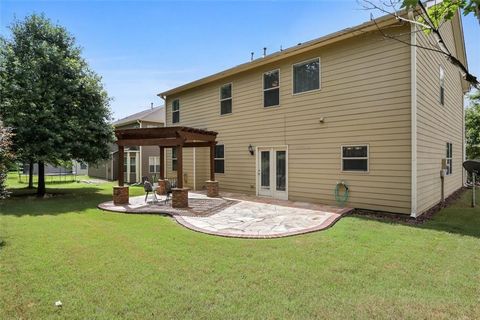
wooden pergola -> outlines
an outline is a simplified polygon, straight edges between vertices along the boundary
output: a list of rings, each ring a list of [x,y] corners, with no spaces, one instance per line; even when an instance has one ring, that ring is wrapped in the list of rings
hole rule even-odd
[[[114,131],[117,139],[119,161],[118,162],[118,186],[124,186],[124,146],[159,146],[160,166],[160,179],[165,179],[165,165],[164,152],[165,148],[176,148],[177,152],[177,188],[183,188],[183,148],[194,147],[210,147],[210,180],[215,182],[214,165],[214,157],[217,132],[209,131],[188,127],[179,127],[142,128],[128,129],[118,129]]]

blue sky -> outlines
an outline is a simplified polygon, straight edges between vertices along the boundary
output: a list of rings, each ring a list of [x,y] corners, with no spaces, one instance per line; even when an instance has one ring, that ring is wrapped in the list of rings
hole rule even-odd
[[[274,1],[262,2],[253,1],[245,2],[221,1],[199,2],[126,1],[9,1],[1,0],[0,5],[0,34],[8,35],[7,27],[15,17],[21,19],[32,12],[43,13],[52,20],[66,27],[76,38],[78,43],[83,49],[83,55],[95,71],[102,76],[106,89],[114,100],[111,105],[115,119],[147,108],[152,101],[156,105],[164,103],[156,94],[173,87],[248,61],[253,50],[258,58],[266,46],[269,53],[324,35],[369,20],[370,13],[361,9],[357,1],[321,1],[299,2]],[[463,19],[469,66],[472,73],[480,77],[480,27],[477,19],[472,16]]]

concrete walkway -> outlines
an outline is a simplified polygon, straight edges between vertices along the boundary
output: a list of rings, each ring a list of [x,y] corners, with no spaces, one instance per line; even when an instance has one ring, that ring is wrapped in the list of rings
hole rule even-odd
[[[321,230],[329,227],[333,224],[344,214],[350,211],[350,208],[341,208],[311,204],[267,199],[248,196],[235,196],[230,193],[228,197],[214,198],[209,198],[202,194],[190,192],[189,197],[189,209],[174,209],[161,203],[144,203],[144,196],[130,198],[130,205],[116,206],[110,201],[99,205],[100,209],[112,211],[135,213],[161,213],[168,214],[174,217],[178,223],[190,229],[209,234],[229,237],[252,238],[272,238],[289,236]]]

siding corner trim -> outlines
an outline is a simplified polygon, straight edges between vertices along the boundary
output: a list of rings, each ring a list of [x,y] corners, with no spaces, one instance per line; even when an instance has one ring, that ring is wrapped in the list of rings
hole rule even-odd
[[[416,29],[417,29],[415,24],[411,24],[411,212],[410,217],[417,218],[417,66]],[[413,12],[409,12],[410,19],[414,19]]]

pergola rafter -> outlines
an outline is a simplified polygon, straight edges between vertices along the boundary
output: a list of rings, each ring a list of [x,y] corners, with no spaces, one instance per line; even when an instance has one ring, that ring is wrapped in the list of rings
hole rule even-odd
[[[176,148],[177,152],[177,188],[183,188],[183,148],[188,147],[210,147],[210,180],[215,182],[214,165],[214,156],[217,132],[210,131],[188,127],[180,127],[147,128],[121,129],[114,130],[117,140],[119,160],[118,163],[118,182],[119,186],[124,186],[124,163],[123,159],[125,146],[159,146],[160,150],[160,179],[165,179],[165,164],[164,152],[165,148]]]

